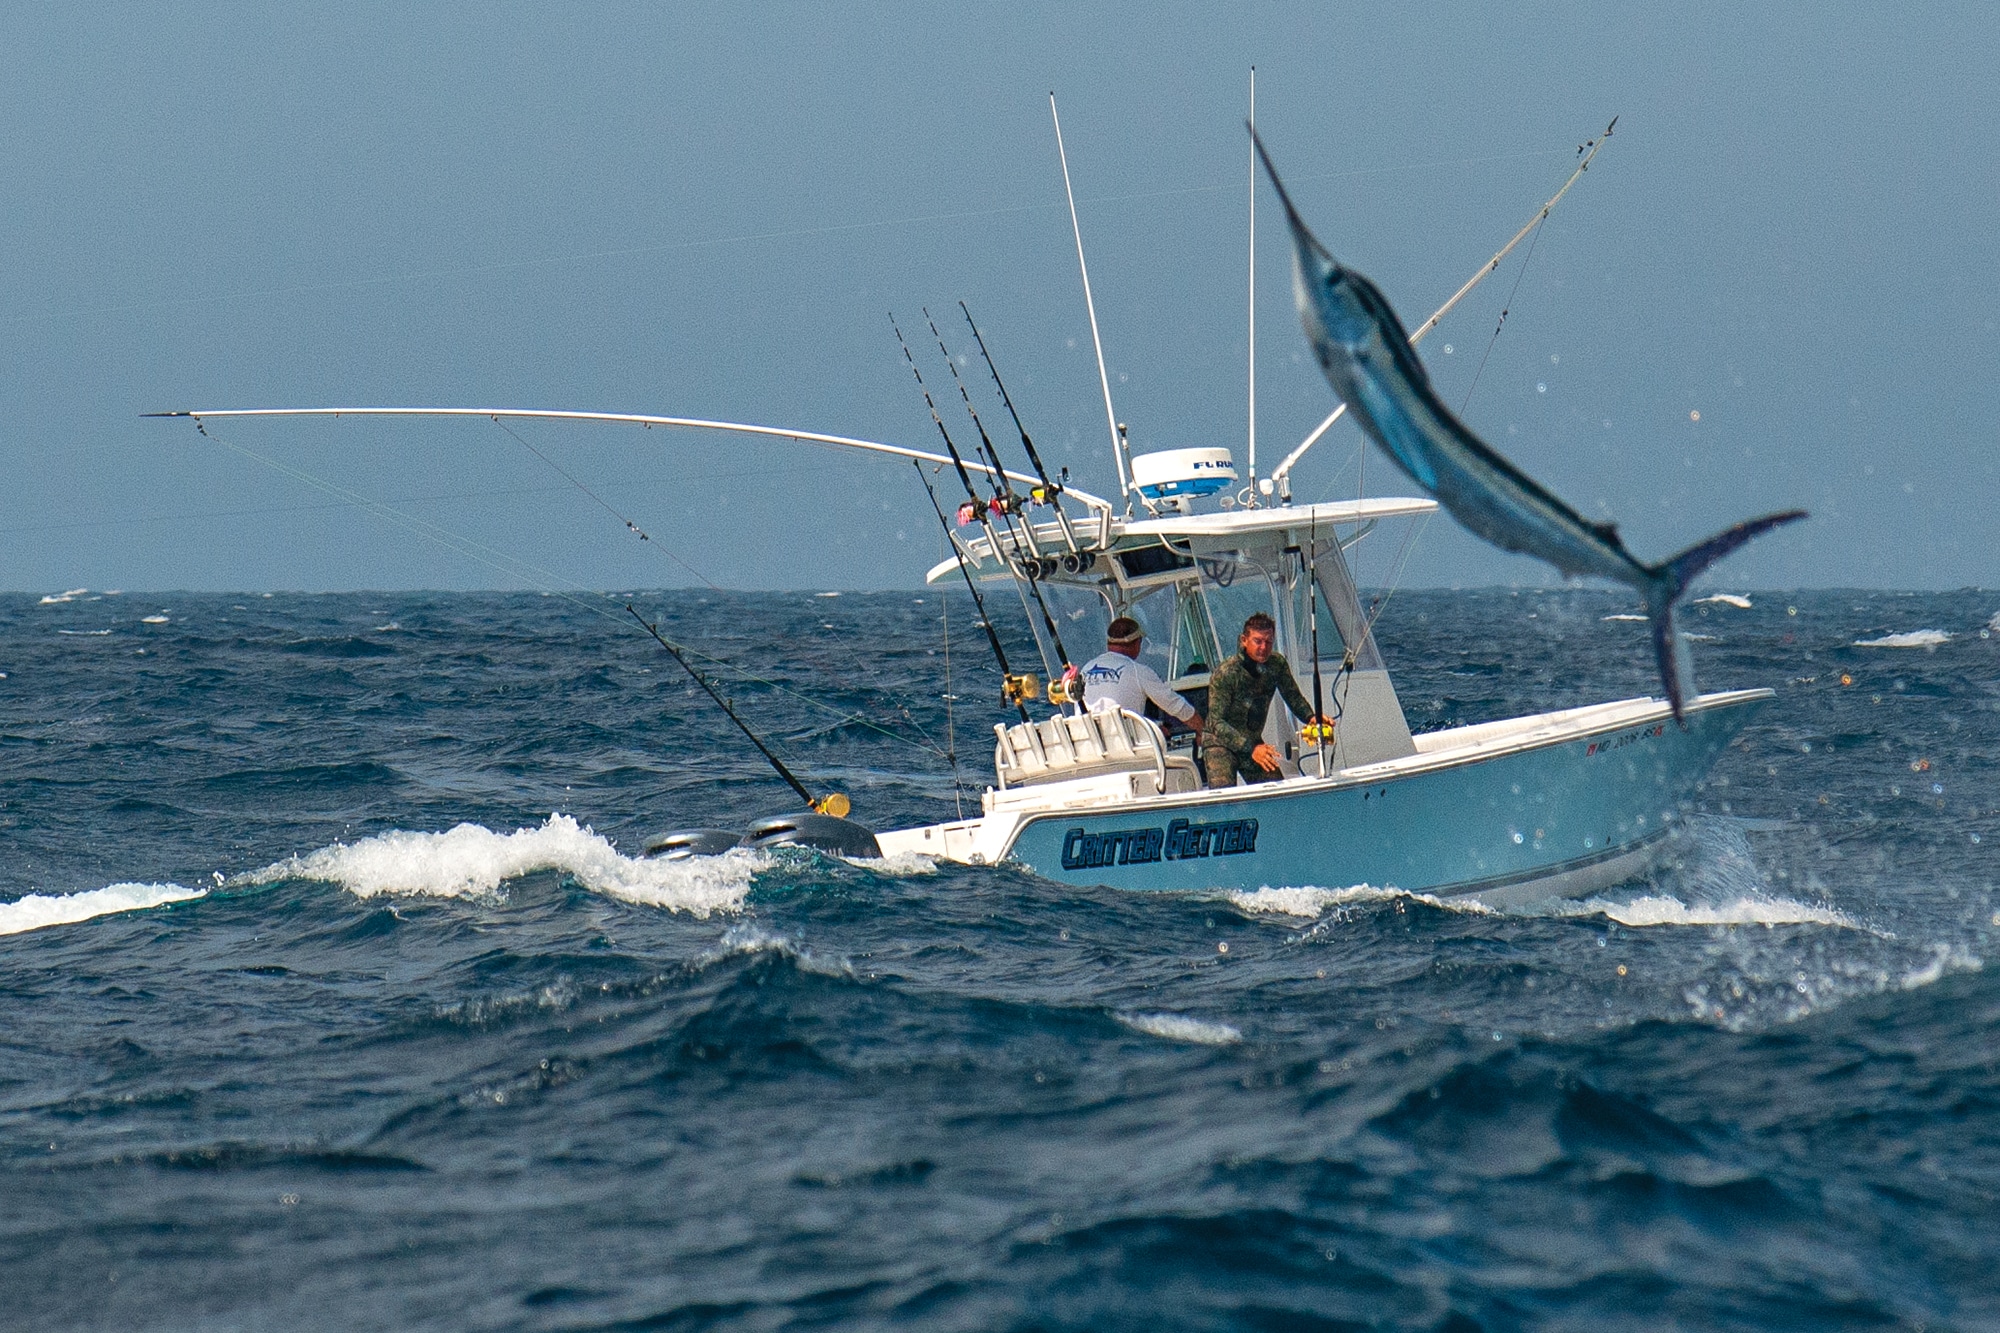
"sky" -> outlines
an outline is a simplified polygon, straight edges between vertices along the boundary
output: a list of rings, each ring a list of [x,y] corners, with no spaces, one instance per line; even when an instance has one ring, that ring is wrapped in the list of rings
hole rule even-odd
[[[1614,114],[1617,133],[1545,225],[1422,345],[1440,392],[1483,437],[1589,516],[1616,519],[1635,554],[1657,559],[1746,516],[1798,505],[1813,517],[1733,555],[1707,582],[1716,588],[1996,586],[2000,155],[2000,11],[1990,6],[1726,5],[447,5],[343,4],[308,13],[192,1],[174,6],[11,6],[0,24],[0,254],[0,589],[910,588],[945,549],[910,466],[747,437],[598,425],[335,421],[190,423],[142,419],[158,409],[387,404],[603,410],[732,419],[934,448],[937,437],[888,324],[895,312],[955,433],[966,419],[921,313],[928,305],[954,354],[974,352],[955,305],[968,302],[1046,459],[1101,495],[1117,490],[1047,100],[1057,94],[1115,402],[1137,450],[1223,444],[1246,463],[1246,81],[1257,67],[1257,122],[1306,217],[1337,257],[1370,276],[1414,326],[1529,219]],[[1293,313],[1282,217],[1266,187],[1257,205],[1258,443],[1263,471],[1334,405]],[[1399,575],[1408,586],[1556,584],[1546,566],[1496,552],[1441,518],[1423,525]],[[1410,492],[1408,484],[1341,422],[1294,473],[1299,500]],[[1364,583],[1390,579],[1401,539],[1383,538],[1356,559]],[[1005,417],[974,359],[964,372],[990,428]]]

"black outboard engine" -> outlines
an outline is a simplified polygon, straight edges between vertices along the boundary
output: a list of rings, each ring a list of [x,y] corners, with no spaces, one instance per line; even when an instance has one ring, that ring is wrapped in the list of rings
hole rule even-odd
[[[781,846],[798,846],[839,856],[879,860],[883,854],[872,831],[850,820],[812,812],[803,812],[767,818],[754,823],[737,845],[753,850]]]
[[[671,832],[647,845],[644,855],[648,858],[676,860],[697,856],[718,855],[739,845],[742,840],[740,834],[729,830],[709,828],[696,828]]]

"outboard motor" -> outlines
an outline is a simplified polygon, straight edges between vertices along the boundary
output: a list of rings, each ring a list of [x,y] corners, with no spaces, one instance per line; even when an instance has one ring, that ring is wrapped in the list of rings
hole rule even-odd
[[[798,846],[839,856],[866,859],[880,859],[883,854],[873,833],[854,821],[813,812],[802,812],[766,818],[755,823],[736,845],[753,849],[781,846]]]
[[[742,836],[733,831],[713,828],[697,828],[673,831],[647,845],[644,857],[677,860],[698,856],[718,855],[739,845],[742,841]]]

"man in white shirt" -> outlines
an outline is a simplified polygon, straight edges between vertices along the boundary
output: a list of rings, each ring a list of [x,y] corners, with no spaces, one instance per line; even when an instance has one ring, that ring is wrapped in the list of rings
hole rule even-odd
[[[1143,716],[1145,705],[1149,699],[1169,716],[1199,731],[1205,723],[1195,708],[1150,668],[1137,660],[1145,634],[1135,619],[1120,617],[1112,621],[1107,630],[1107,651],[1086,664],[1081,671],[1085,692],[1085,703],[1088,708],[1119,707]]]

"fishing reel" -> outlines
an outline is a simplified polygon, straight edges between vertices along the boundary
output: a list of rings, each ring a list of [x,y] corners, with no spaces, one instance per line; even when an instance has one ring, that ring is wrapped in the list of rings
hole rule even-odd
[[[1053,577],[1059,572],[1071,574],[1082,573],[1094,567],[1098,554],[1093,551],[1077,551],[1060,556],[1038,557],[1023,556],[1017,559],[1016,567],[1021,577],[1034,581],[1042,581]]]
[[[1008,674],[1003,677],[1002,694],[1003,700],[1010,705],[1018,705],[1038,699],[1041,693],[1041,684],[1039,678],[1032,673]]]
[[[1051,680],[1048,685],[1047,694],[1048,702],[1054,705],[1084,704],[1084,684],[1080,671],[1072,664],[1065,671],[1062,676]]]
[[[1330,746],[1335,743],[1336,722],[1330,718],[1308,723],[1301,729],[1301,739],[1305,745],[1316,748],[1323,745]]]

